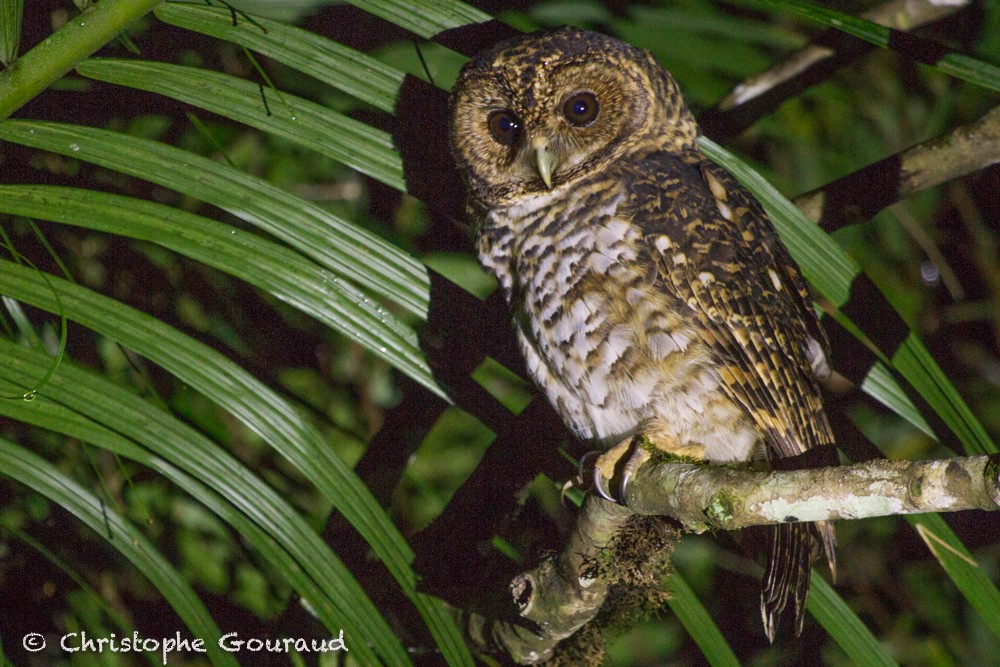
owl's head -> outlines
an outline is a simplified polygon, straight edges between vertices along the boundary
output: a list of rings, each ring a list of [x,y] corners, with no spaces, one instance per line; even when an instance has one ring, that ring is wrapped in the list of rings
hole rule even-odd
[[[474,199],[487,208],[508,204],[524,196],[557,189],[604,168],[632,151],[657,148],[678,149],[693,145],[698,130],[672,77],[656,63],[651,54],[604,35],[567,27],[517,37],[485,51],[465,65],[451,95],[451,138],[453,154]]]

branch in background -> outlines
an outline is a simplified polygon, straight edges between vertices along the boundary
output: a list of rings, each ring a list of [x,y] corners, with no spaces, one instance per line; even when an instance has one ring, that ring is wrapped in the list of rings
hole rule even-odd
[[[976,509],[991,511],[1000,509],[1000,455],[913,462],[878,459],[848,466],[788,471],[756,472],[731,466],[708,466],[685,463],[646,463],[626,487],[626,507],[589,495],[584,503],[571,536],[561,554],[514,578],[510,586],[514,602],[525,624],[489,620],[475,614],[466,619],[468,636],[476,645],[487,650],[501,648],[520,664],[533,664],[550,658],[558,642],[572,635],[596,615],[608,594],[608,586],[588,573],[590,565],[632,514],[669,516],[693,532],[803,521],[870,518],[881,516]]]
[[[757,120],[803,90],[823,81],[839,69],[876,47],[843,34],[838,31],[827,30],[820,33],[810,45],[792,54],[766,71],[748,78],[713,107],[699,115],[699,122],[707,135],[718,142],[737,135]],[[896,30],[909,31],[948,16],[967,6],[970,0],[953,0],[947,3],[936,0],[892,0],[860,14],[861,18]]]
[[[973,123],[955,129],[947,134],[917,145],[853,172],[814,191],[797,197],[793,202],[807,216],[828,231],[869,219],[882,209],[913,194],[948,181],[974,172],[1000,162],[1000,107],[995,107]]]

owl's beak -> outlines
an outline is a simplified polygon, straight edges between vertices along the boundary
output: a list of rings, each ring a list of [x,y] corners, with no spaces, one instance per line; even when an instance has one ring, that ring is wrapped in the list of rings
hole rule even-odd
[[[553,151],[547,139],[542,137],[537,137],[532,140],[532,146],[534,150],[536,164],[539,175],[548,189],[552,189],[552,176],[560,164],[557,153]]]

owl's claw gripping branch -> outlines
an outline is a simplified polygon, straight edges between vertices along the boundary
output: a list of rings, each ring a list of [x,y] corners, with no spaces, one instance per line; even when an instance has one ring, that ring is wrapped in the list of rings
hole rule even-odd
[[[597,491],[606,499],[623,504],[625,486],[627,481],[624,472],[629,460],[639,452],[646,453],[641,448],[636,446],[635,438],[628,438],[599,456],[595,464],[594,478]],[[621,480],[617,493],[613,495],[606,492],[604,480],[613,480],[617,478]],[[619,469],[623,469],[621,475],[618,474]],[[647,453],[644,460],[648,460]]]
[[[593,483],[594,491],[602,498],[609,501],[615,502],[619,502],[611,493],[605,481],[606,478],[599,465],[595,465],[593,469]]]
[[[594,485],[594,492],[601,497],[614,503],[618,502],[618,499],[613,496],[605,480],[610,478],[605,475],[601,468],[600,461],[595,461],[593,473]]]
[[[603,498],[620,504],[624,504],[626,488],[629,482],[641,466],[652,457],[645,447],[646,441],[644,436],[637,435],[622,441],[596,458],[593,471],[594,491]],[[608,489],[608,482],[616,479],[620,479],[616,495]]]
[[[651,419],[644,422],[634,435],[624,440],[595,458],[592,474],[594,491],[602,498],[621,504],[625,504],[627,487],[643,465],[652,458],[655,452],[690,462],[702,462],[706,459],[704,446],[697,443],[680,444],[669,435],[669,429],[664,427],[663,419]],[[608,484],[620,478],[616,494],[610,491]]]

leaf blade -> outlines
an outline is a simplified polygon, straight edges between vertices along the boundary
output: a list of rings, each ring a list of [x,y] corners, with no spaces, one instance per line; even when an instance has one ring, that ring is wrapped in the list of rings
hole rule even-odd
[[[867,20],[800,0],[761,0],[767,4],[787,9],[830,28],[841,31],[885,49],[899,51],[921,62],[962,80],[996,91],[1000,92],[1000,67],[947,49],[943,46]],[[900,39],[907,40],[901,43]]]
[[[321,595],[310,599],[331,633],[342,627],[365,645],[354,652],[363,660],[372,663],[376,657],[366,646],[374,646],[379,654],[391,663],[407,664],[406,654],[392,631],[354,578],[315,532],[287,502],[230,454],[175,418],[98,376],[64,363],[45,388],[47,397],[125,437],[138,443],[215,491],[284,547],[318,587],[307,587],[306,591]],[[42,353],[24,350],[0,338],[0,376],[15,384],[24,385],[45,368],[48,357]],[[119,440],[111,441],[125,456],[136,454]],[[56,425],[58,431],[67,426]]]
[[[406,3],[395,0],[350,0],[350,4],[408,30],[424,38],[430,38],[446,30],[470,24],[487,22],[494,19],[490,15],[456,0],[410,0]]]
[[[294,142],[306,148],[320,152],[400,191],[406,191],[401,158],[393,148],[391,137],[387,133],[302,98],[212,70],[147,61],[97,58],[82,62],[75,68],[78,73],[89,78],[156,93],[187,103]]]
[[[157,18],[172,25],[230,41],[267,56],[327,83],[383,111],[392,112],[397,94],[404,78],[403,72],[383,64],[378,60],[311,32],[282,23],[257,17],[254,23],[239,19],[234,26],[229,12],[222,8],[166,3],[154,10]]]
[[[0,0],[0,64],[7,66],[11,65],[18,55],[19,50],[23,16],[24,0]]]
[[[671,594],[668,600],[669,606],[701,650],[704,656],[713,667],[738,667],[740,663],[722,634],[693,591],[679,573],[674,572],[667,578],[667,587]]]
[[[321,265],[359,284],[365,289],[389,298],[420,317],[426,317],[429,287],[426,271],[418,261],[370,232],[263,180],[217,162],[165,144],[109,131],[69,124],[37,121],[7,120],[0,123],[0,139],[86,161],[157,184],[218,207],[284,241]],[[372,266],[379,266],[381,271],[373,272]]]
[[[0,436],[0,474],[16,480],[63,507],[101,536],[133,563],[164,596],[195,636],[206,639],[205,646],[214,665],[234,667],[238,664],[232,655],[222,650],[218,643],[221,632],[200,600],[189,585],[144,535],[120,516],[118,512],[64,474],[44,459]]]
[[[83,288],[54,277],[46,283],[31,271],[10,262],[0,261],[0,290],[25,302],[50,311],[57,307],[49,285],[59,290],[68,317],[131,348],[181,379],[227,410],[272,446],[302,472],[360,533],[415,605],[430,628],[442,641],[441,647],[450,664],[471,664],[471,658],[442,602],[417,593],[415,575],[410,566],[413,556],[412,550],[369,491],[353,472],[331,449],[317,430],[280,397],[241,368],[216,352],[145,314]]]
[[[216,221],[148,201],[79,189],[50,186],[0,186],[0,212],[62,223],[151,242],[218,269],[267,291],[366,348],[425,386],[434,382],[413,331],[352,286],[292,251],[242,230],[236,230]]]
[[[807,608],[810,612],[852,660],[855,664],[864,666],[893,667],[898,664],[886,651],[882,644],[876,640],[868,629],[825,580],[815,574],[811,578],[810,591],[807,601]]]
[[[908,515],[906,519],[924,541],[935,558],[965,598],[976,611],[994,634],[1000,637],[1000,592],[987,574],[976,564],[971,555],[942,517],[936,514]]]

